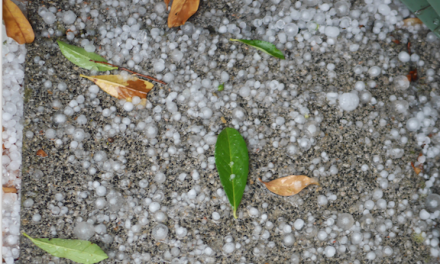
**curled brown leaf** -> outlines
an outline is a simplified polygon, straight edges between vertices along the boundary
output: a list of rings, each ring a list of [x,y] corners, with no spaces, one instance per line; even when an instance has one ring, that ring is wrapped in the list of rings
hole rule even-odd
[[[17,43],[22,44],[27,43],[31,43],[34,41],[35,35],[33,30],[29,22],[24,15],[17,5],[10,0],[3,0],[3,18],[5,25],[7,36],[13,38]]]
[[[37,151],[36,154],[37,155],[41,157],[46,157],[49,155],[42,149],[41,149]]]
[[[290,196],[294,195],[298,193],[306,187],[313,184],[320,185],[315,179],[308,177],[304,175],[289,175],[291,176],[284,177],[268,182],[263,182],[259,177],[258,180],[263,184],[272,192],[278,195],[285,196]]]
[[[197,11],[199,6],[200,0],[174,0],[172,4],[170,12],[168,18],[168,26],[169,28],[176,27],[183,25],[184,25],[187,20]]]

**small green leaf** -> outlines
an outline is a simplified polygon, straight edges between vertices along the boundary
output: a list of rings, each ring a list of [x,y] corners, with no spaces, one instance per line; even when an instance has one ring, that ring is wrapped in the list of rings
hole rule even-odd
[[[230,39],[230,41],[237,41],[251,46],[268,54],[274,57],[281,59],[285,59],[285,57],[283,53],[279,50],[278,50],[274,44],[264,41],[258,40],[254,40],[236,39]]]
[[[223,91],[224,89],[224,82],[222,85],[221,83],[218,87],[218,91]]]
[[[108,65],[97,63],[90,61],[91,60],[98,61],[107,62],[105,59],[97,54],[90,52],[88,52],[84,49],[80,47],[74,46],[58,40],[58,44],[63,55],[70,61],[76,65],[83,68],[90,70],[94,69],[100,71],[106,71],[111,70],[118,69],[118,67],[113,67]]]
[[[238,131],[232,128],[225,128],[218,136],[215,148],[215,162],[220,178],[221,183],[226,193],[233,210],[234,217],[237,218],[236,212],[242,198],[246,184],[249,170],[249,161],[248,150],[245,141]]]
[[[106,254],[99,246],[88,241],[82,240],[59,239],[57,238],[52,239],[42,238],[33,238],[29,236],[25,233],[23,235],[28,238],[37,246],[55,257],[66,258],[73,261],[84,264],[93,264],[108,258]]]

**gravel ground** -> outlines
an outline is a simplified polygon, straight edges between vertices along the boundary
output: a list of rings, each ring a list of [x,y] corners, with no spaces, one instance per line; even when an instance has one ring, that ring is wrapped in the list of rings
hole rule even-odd
[[[401,51],[406,51],[406,42],[397,43],[373,39],[356,52],[347,52],[344,37],[340,35],[336,45],[326,53],[313,52],[310,47],[285,49],[286,61],[295,61],[306,52],[312,52],[311,60],[284,69],[280,61],[235,43],[221,41],[234,35],[227,33],[220,37],[215,56],[208,59],[217,62],[217,67],[210,70],[218,81],[222,70],[231,76],[224,91],[219,92],[213,87],[206,90],[220,98],[236,94],[246,81],[236,76],[238,72],[254,66],[249,60],[258,53],[266,64],[266,70],[259,71],[260,66],[256,67],[255,79],[265,83],[273,79],[284,85],[287,92],[273,91],[261,100],[249,100],[238,95],[234,101],[247,113],[248,128],[264,135],[264,139],[255,145],[249,144],[250,168],[247,187],[238,211],[239,219],[234,219],[228,202],[222,194],[217,172],[207,158],[214,156],[214,144],[198,155],[194,143],[203,139],[195,127],[218,134],[223,127],[236,125],[232,108],[224,107],[215,110],[211,119],[195,118],[187,114],[191,107],[185,104],[178,104],[183,117],[177,122],[164,110],[161,121],[155,122],[158,129],[157,144],[143,133],[130,128],[111,137],[97,130],[111,123],[111,117],[103,117],[102,110],[116,106],[114,116],[129,117],[134,124],[149,117],[156,106],[166,107],[163,100],[172,92],[183,93],[177,88],[198,80],[187,80],[177,74],[173,83],[167,86],[157,84],[149,94],[147,108],[126,112],[118,100],[103,92],[96,94],[100,102],[97,107],[89,96],[90,81],[80,78],[78,74],[91,75],[89,71],[76,67],[61,54],[55,39],[65,40],[65,36],[46,38],[40,34],[49,28],[38,13],[41,2],[30,2],[29,18],[37,35],[35,42],[27,46],[25,73],[24,133],[33,132],[33,137],[24,136],[23,149],[21,230],[35,237],[77,238],[73,231],[75,223],[91,219],[93,224],[101,223],[97,218],[99,214],[111,216],[102,222],[114,240],[104,243],[103,234],[96,233],[89,239],[103,248],[111,257],[102,263],[134,263],[137,257],[143,263],[186,263],[291,263],[297,255],[303,263],[368,263],[367,252],[376,252],[375,263],[436,263],[437,259],[430,254],[431,246],[418,240],[413,228],[421,227],[424,232],[431,235],[436,219],[428,224],[418,218],[419,212],[425,205],[425,178],[415,174],[410,164],[416,161],[422,148],[417,142],[414,132],[405,132],[408,143],[401,145],[390,136],[391,129],[404,127],[409,115],[396,114],[389,96],[414,98],[409,111],[414,114],[421,105],[416,101],[425,96],[431,98],[430,92],[440,92],[434,81],[428,81],[426,69],[439,70],[439,54],[438,43],[426,41],[427,30],[419,30],[417,40],[402,29],[387,33],[397,39],[411,38],[411,49],[425,62],[425,67],[418,67],[419,80],[406,91],[396,90],[389,78],[407,74],[413,64],[397,62],[378,77],[359,76],[352,70],[355,65],[372,67],[381,54],[395,59]],[[274,3],[263,3],[261,14],[240,15],[241,1],[202,1],[198,12],[189,21],[196,26],[210,30],[218,28],[218,22],[205,14],[213,9],[221,10],[231,23],[248,22],[263,17]],[[299,111],[298,104],[306,107],[320,129],[310,149],[288,154],[286,150],[291,131],[288,124],[292,110]],[[383,200],[395,202],[396,215],[390,216],[389,211],[375,207],[369,211],[378,225],[389,218],[393,224],[385,233],[363,226],[364,204],[376,188],[381,188],[379,164],[383,164],[387,173],[396,175],[383,190]],[[314,176],[319,180],[321,187],[309,187],[293,197],[280,197],[269,192],[256,179],[268,180],[292,174]],[[350,92],[358,80],[375,80],[376,86],[368,90],[376,100],[361,104],[353,111],[343,111],[337,104],[332,106],[326,98],[328,92]],[[148,208],[143,202],[146,198],[157,199],[167,215],[168,238],[164,242],[153,239],[151,232],[157,224],[150,211],[149,220],[134,237],[130,226],[140,222]],[[109,159],[117,160],[121,150],[125,150],[125,168],[115,173],[111,179],[105,179],[103,168],[93,175],[80,162],[105,150]],[[114,212],[95,208],[95,201],[98,197],[91,183],[96,182],[123,195],[123,208]],[[20,263],[72,263],[46,254],[22,236],[20,243]],[[330,257],[319,251],[329,246],[339,247],[344,236],[350,237],[355,231],[371,235],[371,250],[358,246],[356,250],[348,249]],[[324,241],[317,239],[316,233],[328,226],[326,220],[342,213],[350,213],[357,224],[349,231],[333,229]],[[53,102],[58,99],[63,107],[80,95],[85,95],[84,106],[61,126],[54,121],[54,115],[63,111],[53,106]],[[188,66],[203,80],[207,75],[206,62],[200,59],[201,54],[189,49],[180,63],[176,63],[178,71]],[[72,136],[65,133],[69,124],[84,130],[86,134],[81,151],[71,149]],[[231,67],[219,56],[231,54],[233,44],[246,56]],[[80,14],[83,4],[65,6],[65,1],[52,1],[43,4]],[[153,61],[161,55],[155,52],[139,64],[149,75],[155,75]],[[167,29],[166,15],[146,28],[157,27],[169,34],[180,29]],[[438,168],[439,160],[437,156],[428,160],[424,171],[431,176]],[[295,241],[293,245],[285,246],[285,224],[292,226]],[[49,127],[55,129],[63,144],[59,146],[45,135]],[[329,78],[327,68],[320,66],[320,62],[336,64],[337,78]],[[415,214],[402,224],[397,223],[396,216],[408,209]],[[181,141],[177,144],[165,136],[166,131],[179,131]],[[195,189],[201,201],[177,198]],[[225,253],[224,245],[232,241],[241,245],[230,254]],[[392,158],[389,152],[398,145],[405,152],[402,157]],[[166,174],[166,181],[158,184],[154,179],[158,170]],[[307,223],[303,229],[295,230],[292,223],[301,218]],[[286,119],[284,130],[273,124],[278,116]],[[176,235],[176,225],[187,229],[187,235],[181,238]],[[82,114],[87,117],[87,124],[77,126],[75,119]],[[394,250],[391,256],[379,255],[387,245]],[[168,157],[164,154],[172,144],[179,150]],[[66,91],[60,91],[56,85],[61,82],[68,84]],[[147,4],[147,15],[140,20],[144,24],[153,5]],[[327,204],[318,204],[318,196],[326,196]],[[402,211],[398,206],[406,199],[410,204]],[[48,154],[45,158],[35,155],[40,148]],[[250,208],[258,208],[259,216],[250,215]],[[438,180],[429,191],[438,194]],[[352,8],[365,5],[362,1],[353,1]],[[150,183],[147,188],[139,187],[144,178]],[[37,55],[45,62],[43,66],[33,60]],[[220,220],[213,220],[214,211],[220,214]],[[125,23],[109,19],[105,24]],[[214,31],[205,37],[209,39],[218,34]],[[40,221],[33,221],[36,214],[42,215]],[[183,181],[178,178],[183,173],[188,174]],[[373,162],[376,155],[380,156],[381,162]],[[240,129],[248,144],[250,138]],[[151,147],[156,149],[156,155],[150,155]],[[213,254],[207,254],[206,247],[212,248]],[[178,255],[173,255],[173,248],[179,248]],[[52,82],[51,87],[44,87],[47,80]],[[265,229],[271,235],[263,239]],[[99,7],[106,18],[106,8]],[[367,170],[360,169],[363,164],[369,165]],[[57,200],[58,192],[64,196]]]

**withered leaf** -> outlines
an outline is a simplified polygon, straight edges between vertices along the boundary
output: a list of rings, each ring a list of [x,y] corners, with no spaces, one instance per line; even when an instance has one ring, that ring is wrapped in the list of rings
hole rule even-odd
[[[2,189],[4,193],[17,193],[17,189],[14,187],[6,187],[2,186]]]
[[[412,18],[408,18],[403,20],[405,28],[406,27],[411,26],[416,26],[414,25],[420,24],[420,25],[424,23],[418,18],[416,17]]]
[[[27,43],[31,43],[35,40],[35,35],[33,30],[29,22],[24,15],[17,5],[10,0],[3,0],[3,19],[5,24],[6,32],[7,36],[13,38],[17,43],[22,44]]]
[[[134,96],[138,96],[142,99],[146,99],[148,92],[153,88],[153,84],[147,81],[138,78],[133,75],[127,78],[121,75],[109,75],[91,76],[79,75],[92,81],[97,84],[100,88],[112,96],[119,99],[124,99],[130,101]]]
[[[37,155],[41,157],[46,157],[49,155],[42,149],[41,149],[37,151],[36,154]]]
[[[187,20],[197,11],[199,6],[200,0],[174,0],[172,4],[170,12],[168,18],[168,26],[169,28],[176,27],[183,25],[184,25]]]
[[[417,69],[412,69],[414,70],[411,70],[407,76],[407,77],[410,82],[415,81],[419,78],[418,77]]]
[[[308,177],[304,175],[291,175],[284,177],[268,182],[264,182],[259,178],[257,179],[261,182],[272,192],[278,195],[285,196],[291,196],[296,194],[306,187],[313,184],[320,185],[315,179]]]
[[[170,1],[171,0],[164,0],[165,3],[167,7],[168,8]]]

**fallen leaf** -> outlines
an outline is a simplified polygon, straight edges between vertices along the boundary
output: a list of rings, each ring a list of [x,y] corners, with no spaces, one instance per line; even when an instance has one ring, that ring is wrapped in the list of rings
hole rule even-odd
[[[169,28],[176,27],[180,26],[185,24],[185,23],[198,9],[200,0],[174,0],[168,17],[168,26]]]
[[[421,169],[418,165],[417,168],[412,161],[411,164],[411,165],[417,175],[422,171],[422,167]]]
[[[110,70],[119,69],[116,67],[96,62],[107,62],[104,58],[97,54],[92,52],[88,52],[83,48],[68,44],[62,41],[58,40],[57,42],[62,53],[67,59],[79,67],[84,68],[90,70],[106,71]]]
[[[400,41],[396,39],[392,40],[395,44],[400,44]]]
[[[43,150],[41,149],[37,151],[36,154],[37,155],[41,157],[47,157],[48,156],[46,152]]]
[[[168,8],[170,1],[171,0],[164,0],[165,3],[167,7]]]
[[[320,185],[315,179],[308,177],[304,175],[291,175],[286,177],[281,178],[268,182],[264,182],[259,178],[257,179],[261,182],[272,192],[278,195],[285,196],[291,196],[296,194],[306,187],[313,184]]]
[[[10,0],[3,0],[3,18],[5,25],[7,36],[13,38],[17,43],[22,44],[27,43],[31,43],[35,40],[35,35],[31,25],[17,5]]]
[[[423,24],[423,23],[419,18],[415,17],[416,18],[408,18],[403,20],[404,24],[404,26],[408,27],[409,26],[414,26],[418,24]]]
[[[79,75],[92,81],[97,84],[100,88],[112,96],[119,99],[124,99],[131,102],[132,97],[137,96],[141,98],[141,99],[145,99],[149,91],[153,88],[153,84],[147,81],[138,78],[133,75],[126,78],[121,75],[109,75],[91,76]]]
[[[6,187],[2,186],[3,192],[6,193],[17,193],[17,189],[14,187]]]
[[[224,89],[224,82],[222,85],[221,83],[218,87],[218,91],[223,91]]]
[[[221,122],[225,124],[227,123],[226,119],[222,116],[221,118]]]
[[[285,59],[285,57],[283,53],[278,49],[277,49],[275,45],[269,42],[264,41],[260,40],[255,40],[237,39],[230,39],[230,41],[242,42],[243,43],[253,47],[270,55],[277,58],[281,59]]]
[[[415,70],[410,71],[408,75],[407,76],[407,77],[410,82],[412,81],[416,81],[418,78],[418,76],[417,69],[413,69]]]

